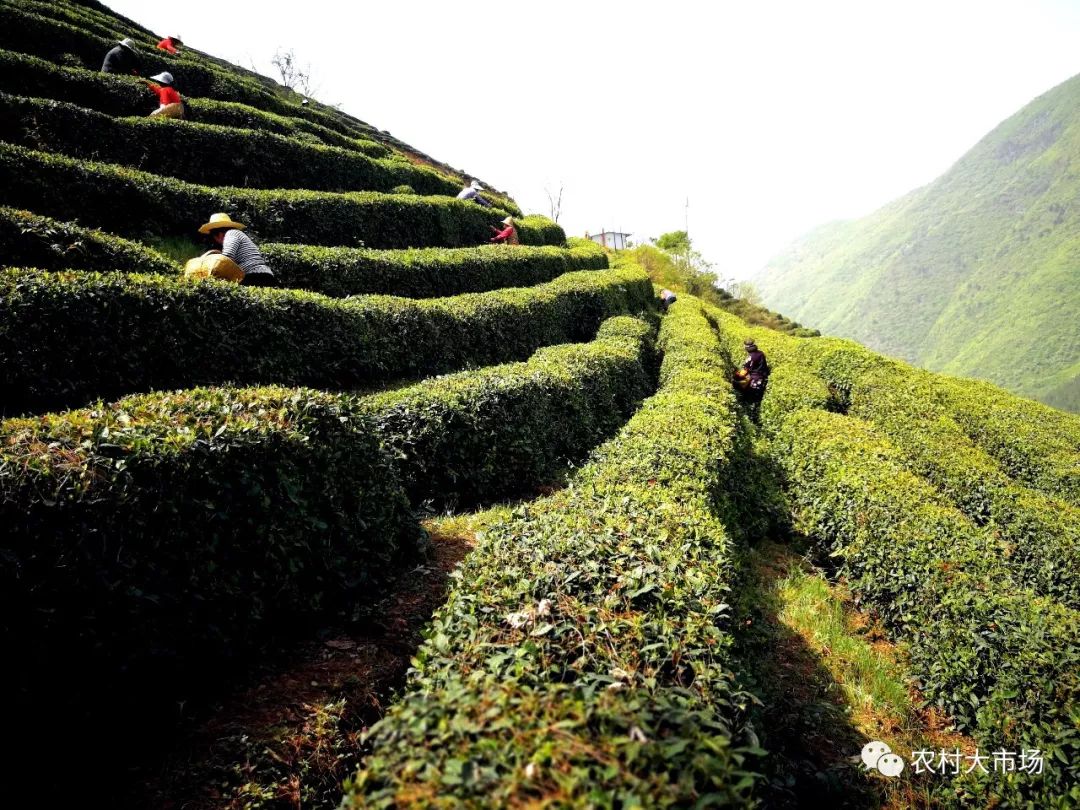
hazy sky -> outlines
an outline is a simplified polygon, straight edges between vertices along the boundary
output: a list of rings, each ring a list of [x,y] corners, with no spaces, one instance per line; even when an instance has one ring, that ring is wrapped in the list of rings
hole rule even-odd
[[[642,239],[682,227],[688,197],[690,235],[722,277],[750,275],[795,237],[823,221],[862,215],[939,175],[995,125],[1038,95],[1080,71],[1074,56],[1080,35],[1080,0],[997,2],[993,0],[753,2],[440,2],[347,3],[336,0],[292,2],[104,0],[114,9],[163,34],[177,34],[192,46],[271,75],[270,59],[278,48],[293,48],[301,62],[310,62],[318,97],[451,164],[509,191],[527,211],[549,213],[545,189],[565,185],[561,223],[570,234],[620,228]]]

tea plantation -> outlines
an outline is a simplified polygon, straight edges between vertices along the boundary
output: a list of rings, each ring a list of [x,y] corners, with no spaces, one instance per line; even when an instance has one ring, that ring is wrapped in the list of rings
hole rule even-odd
[[[355,747],[352,774],[335,795],[346,807],[757,807],[767,764],[735,646],[743,627],[732,616],[744,551],[765,538],[803,537],[905,653],[912,688],[983,748],[1040,749],[1046,770],[922,784],[934,807],[1080,807],[1080,419],[980,383],[926,373],[841,340],[770,332],[686,293],[662,312],[651,277],[626,254],[611,254],[540,216],[525,216],[507,194],[487,191],[491,209],[454,197],[471,178],[362,122],[186,46],[177,56],[156,50],[157,36],[91,0],[2,0],[0,22],[0,642],[8,723],[28,741],[13,763],[58,774],[109,738],[117,773],[145,735],[165,736],[188,695],[210,696],[278,639],[302,636],[391,594],[401,573],[424,565],[432,544],[421,520],[438,510],[472,510],[509,500],[518,504],[476,537],[391,703]],[[281,283],[277,289],[184,278],[182,260],[198,255],[197,228],[219,210],[248,225]],[[135,78],[98,73],[103,56],[122,36],[135,39],[146,75],[169,69],[188,102],[189,120],[148,119],[157,99]],[[741,401],[730,381],[752,334],[774,369],[759,415]],[[522,246],[487,245],[492,227],[513,215]],[[28,776],[22,788],[42,798],[64,790]],[[106,800],[84,779],[79,795]]]

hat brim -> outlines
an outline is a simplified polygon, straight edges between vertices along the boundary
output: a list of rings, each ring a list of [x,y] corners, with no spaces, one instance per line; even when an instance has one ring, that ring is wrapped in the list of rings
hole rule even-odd
[[[137,52],[134,46],[121,41],[122,42],[118,42],[119,45],[132,52]]]
[[[199,233],[204,234],[208,234],[212,231],[224,228],[234,228],[239,230],[243,230],[247,227],[245,225],[230,220],[224,221],[210,222],[206,223],[199,228]]]

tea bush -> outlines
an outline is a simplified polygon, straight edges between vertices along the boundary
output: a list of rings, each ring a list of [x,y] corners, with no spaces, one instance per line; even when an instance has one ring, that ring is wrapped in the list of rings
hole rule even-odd
[[[254,390],[207,389],[129,398],[114,406],[0,422],[0,522],[4,527],[4,552],[0,560],[0,642],[20,666],[3,668],[1,679],[12,701],[44,701],[46,706],[74,704],[70,720],[92,713],[131,690],[161,698],[165,685],[175,686],[189,669],[204,672],[225,658],[248,652],[259,640],[351,606],[360,595],[370,597],[401,562],[416,558],[425,539],[411,511],[394,464],[381,449],[375,424],[367,415],[344,407],[338,397],[313,391],[270,388]]]
[[[987,383],[938,376],[934,379],[937,388],[953,417],[974,441],[1000,462],[1011,476],[1052,496],[1066,500],[1074,506],[1080,506],[1080,416],[1064,412],[1008,393]]]
[[[374,158],[338,147],[305,144],[294,138],[256,130],[157,118],[115,118],[65,102],[26,98],[0,93],[0,140],[76,158],[102,160],[198,183],[254,188],[303,188],[327,191],[370,190],[388,192],[398,184],[409,183],[422,194],[455,196],[459,184],[432,171],[394,160]]]
[[[436,299],[420,300],[375,296],[341,300],[294,290],[250,289],[214,280],[199,282],[135,274],[59,273],[16,269],[0,272],[0,410],[9,414],[70,406],[132,392],[225,383],[305,385],[344,390],[393,377],[420,376],[527,357],[541,346],[590,338],[604,318],[641,310],[651,299],[651,288],[643,271],[630,269],[570,273],[544,285]]]
[[[486,242],[504,212],[448,198],[358,192],[339,194],[326,192],[209,188],[110,164],[81,161],[0,143],[0,203],[63,219],[76,220],[126,236],[192,234],[214,211],[227,211],[261,237],[325,245],[357,245],[385,248],[476,245]],[[559,226],[542,217],[521,217],[518,230],[524,244],[565,244],[565,235]]]
[[[100,231],[83,228],[73,224],[35,215],[29,212],[0,207],[0,266],[21,266],[52,270],[60,270],[121,271],[178,275],[181,270],[178,265],[156,252],[140,244],[122,239]]]
[[[745,805],[749,800],[756,749],[741,720],[746,697],[734,690],[727,657],[730,584],[734,575],[729,534],[719,516],[737,514],[739,501],[728,494],[742,433],[729,384],[719,370],[716,340],[693,298],[677,302],[662,321],[660,341],[664,354],[660,388],[616,436],[596,451],[565,492],[519,509],[512,518],[487,530],[457,576],[447,604],[437,613],[415,662],[407,693],[370,732],[373,751],[348,789],[346,806],[561,804],[592,807]]]
[[[805,409],[785,417],[777,439],[776,458],[783,467],[800,526],[841,561],[841,571],[860,600],[872,606],[891,631],[908,642],[912,664],[925,698],[943,709],[982,745],[1041,750],[1051,764],[1042,777],[997,774],[987,789],[1014,807],[1019,795],[1040,805],[1080,798],[1080,739],[1076,735],[1074,715],[1080,695],[1080,619],[1076,612],[1019,586],[999,560],[1008,553],[1006,543],[981,532],[931,486],[907,470],[901,454],[860,419]]]
[[[115,116],[148,115],[157,105],[157,97],[137,77],[106,74],[83,68],[63,67],[26,54],[0,50],[0,92],[74,103],[84,108]],[[258,130],[291,137],[314,136],[327,145],[341,147],[376,157],[383,157],[390,153],[389,148],[377,142],[343,134],[303,119],[269,112],[239,103],[203,98],[186,98],[189,117],[198,122]],[[178,89],[183,93],[182,76],[178,81]]]
[[[310,290],[336,297],[360,294],[391,294],[413,298],[433,297],[483,291],[510,286],[525,286],[548,281],[573,270],[603,269],[608,266],[607,254],[590,240],[570,239],[570,248],[493,246],[451,249],[417,249],[390,251],[267,243],[261,246],[262,251],[285,286]]]
[[[616,317],[603,322],[594,342],[542,348],[527,361],[429,379],[410,387],[363,398],[362,405],[372,416],[384,444],[399,462],[402,478],[414,501],[435,500],[441,503],[491,501],[561,477],[570,462],[576,462],[621,425],[650,390],[654,328],[634,317]]]

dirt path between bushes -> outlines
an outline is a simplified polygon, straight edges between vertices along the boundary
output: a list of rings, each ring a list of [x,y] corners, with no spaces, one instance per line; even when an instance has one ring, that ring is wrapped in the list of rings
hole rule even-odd
[[[403,683],[411,659],[422,640],[421,631],[448,593],[450,574],[472,548],[473,536],[467,520],[458,518],[427,525],[433,539],[430,556],[422,565],[401,575],[388,596],[366,614],[373,618],[354,627],[331,627],[258,668],[236,691],[185,722],[167,756],[133,771],[122,806],[166,810],[336,807],[342,798],[341,783],[355,771],[362,754],[361,734],[378,719]]]

